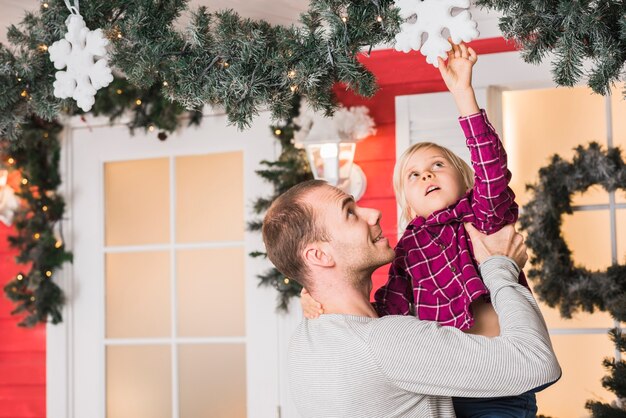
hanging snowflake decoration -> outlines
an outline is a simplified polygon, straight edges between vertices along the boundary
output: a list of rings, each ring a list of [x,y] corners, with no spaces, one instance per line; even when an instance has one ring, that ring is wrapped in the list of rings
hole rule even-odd
[[[453,43],[468,42],[478,37],[477,24],[471,19],[471,15],[468,10],[462,10],[453,17],[452,12],[453,8],[466,9],[470,7],[470,0],[396,0],[395,5],[400,9],[400,16],[404,21],[400,26],[400,31],[396,36],[395,50],[406,52],[413,50],[419,50],[425,56],[428,63],[438,67],[437,56],[446,59],[447,53],[451,48],[450,44],[442,34],[443,30],[448,28]],[[426,41],[422,45],[422,37],[425,32],[428,36]]]
[[[106,56],[106,48],[108,41],[100,28],[92,31],[87,28],[82,17],[78,12],[78,4],[71,6],[66,2],[71,13],[66,22],[68,30],[63,39],[55,42],[49,47],[50,60],[54,63],[55,68],[59,70],[67,67],[66,71],[56,71],[54,86],[54,96],[60,98],[73,98],[81,109],[86,112],[90,110],[95,101],[95,95],[98,89],[108,86],[113,80],[111,70],[108,66]]]

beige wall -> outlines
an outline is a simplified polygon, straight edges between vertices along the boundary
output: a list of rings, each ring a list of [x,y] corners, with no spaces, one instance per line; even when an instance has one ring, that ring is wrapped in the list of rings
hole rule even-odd
[[[532,197],[525,189],[525,184],[536,183],[538,170],[549,163],[549,158],[555,153],[566,159],[571,159],[574,147],[595,141],[606,147],[607,135],[606,101],[604,97],[593,94],[588,88],[561,89],[513,91],[503,93],[503,138],[509,157],[509,166],[513,175],[511,185],[521,206]],[[606,373],[602,366],[602,359],[614,355],[614,347],[605,333],[598,330],[611,328],[614,324],[612,319],[607,313],[579,314],[570,320],[562,319],[557,310],[541,305],[549,327],[553,330],[554,347],[563,368],[563,377],[557,384],[538,394],[539,413],[553,417],[570,418],[590,416],[583,404],[590,399],[611,402],[614,398],[614,394],[605,390],[599,381]],[[564,218],[562,231],[577,264],[593,269],[606,269],[611,262],[609,210],[588,212],[577,212]],[[626,146],[626,103],[621,98],[620,92],[616,91],[612,100],[613,138],[614,145]],[[617,210],[618,259],[625,263],[626,247],[626,210]],[[575,205],[608,203],[608,193],[600,187],[595,187],[583,195],[574,196]],[[617,202],[626,202],[626,192],[619,191]]]

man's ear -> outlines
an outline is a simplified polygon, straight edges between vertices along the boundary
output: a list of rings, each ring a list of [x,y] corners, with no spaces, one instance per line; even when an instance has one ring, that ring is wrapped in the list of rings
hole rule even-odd
[[[330,252],[330,246],[326,243],[322,242],[318,242],[307,245],[304,250],[304,260],[311,265],[323,267],[332,267],[336,264]]]

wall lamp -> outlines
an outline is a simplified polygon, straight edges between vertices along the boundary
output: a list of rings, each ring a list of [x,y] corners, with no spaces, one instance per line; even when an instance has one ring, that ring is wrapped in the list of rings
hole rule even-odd
[[[338,108],[332,117],[326,117],[321,113],[313,111],[307,103],[303,102],[300,109],[300,114],[294,121],[301,129],[294,134],[295,145],[306,150],[313,175],[317,179],[323,179],[359,200],[365,192],[367,181],[363,170],[353,162],[357,143],[366,137],[375,133],[375,124],[372,118],[368,115],[369,111],[365,106],[347,108],[343,107]]]

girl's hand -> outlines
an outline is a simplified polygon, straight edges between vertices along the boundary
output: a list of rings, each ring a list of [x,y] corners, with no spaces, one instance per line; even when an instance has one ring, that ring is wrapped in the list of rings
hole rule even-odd
[[[479,113],[480,109],[477,103],[472,85],[472,68],[477,60],[477,55],[471,47],[467,47],[463,42],[458,45],[452,43],[452,50],[448,52],[448,59],[445,63],[442,58],[438,57],[440,73],[448,89],[453,95],[461,116],[468,116],[474,114]]]
[[[477,61],[477,54],[471,47],[467,47],[462,41],[460,44],[454,44],[450,41],[452,48],[448,53],[448,57],[447,62],[440,57],[438,57],[440,73],[448,89],[451,93],[462,92],[472,88],[471,79],[472,81],[472,68]]]
[[[304,288],[303,288],[301,292],[301,304],[303,312],[305,318],[310,319],[314,319],[319,317],[323,312],[322,305],[313,299],[309,292]]]

